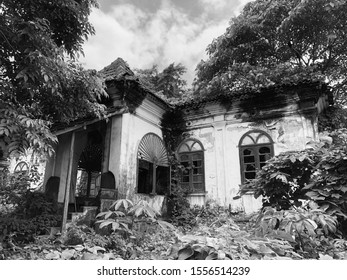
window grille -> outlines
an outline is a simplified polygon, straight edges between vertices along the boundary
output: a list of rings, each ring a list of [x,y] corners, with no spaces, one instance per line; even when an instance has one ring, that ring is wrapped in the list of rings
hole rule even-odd
[[[204,151],[203,146],[199,140],[193,139],[187,139],[181,143],[177,150],[178,156],[180,162],[183,167],[181,174],[181,182],[182,186],[189,190],[189,192],[194,193],[198,193],[205,192],[204,164]]]
[[[255,179],[257,171],[261,169],[266,163],[274,154],[273,147],[273,141],[270,136],[266,133],[260,130],[255,130],[248,132],[241,137],[239,144],[240,163],[241,171],[241,180],[243,184],[248,180]]]

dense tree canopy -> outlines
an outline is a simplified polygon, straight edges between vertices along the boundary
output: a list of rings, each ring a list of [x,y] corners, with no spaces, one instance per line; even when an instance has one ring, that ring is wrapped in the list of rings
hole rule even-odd
[[[0,0],[0,141],[8,145],[9,151],[21,151],[30,146],[37,150],[48,152],[52,151],[51,144],[55,141],[55,137],[50,131],[51,122],[69,122],[75,119],[90,115],[103,116],[105,108],[97,102],[105,93],[102,81],[97,76],[95,71],[84,70],[75,60],[82,51],[82,43],[95,32],[88,20],[91,8],[97,6],[96,0],[57,0],[53,1],[41,0]]]
[[[138,69],[134,70],[144,84],[155,92],[167,98],[178,98],[182,96],[186,91],[186,81],[181,77],[186,71],[186,67],[180,63],[175,65],[175,63],[172,63],[161,72],[159,72],[156,65],[149,69],[143,69],[145,70]]]
[[[195,81],[196,94],[204,95],[214,92],[232,92],[236,90],[247,88],[254,89],[276,83],[294,82],[304,79],[322,80],[329,83],[333,87],[336,100],[343,103],[347,102],[344,93],[347,88],[347,2],[343,0],[257,0],[247,4],[239,16],[232,19],[230,25],[224,34],[217,38],[208,46],[207,51],[209,58],[205,61],[201,61],[197,68],[197,77]]]

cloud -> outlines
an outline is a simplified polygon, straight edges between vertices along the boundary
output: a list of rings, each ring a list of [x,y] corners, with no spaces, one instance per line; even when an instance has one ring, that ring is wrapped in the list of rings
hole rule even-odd
[[[203,6],[208,6],[209,11],[210,9],[215,10],[219,10],[224,9],[227,5],[228,1],[230,4],[230,1],[226,0],[199,0]]]
[[[171,1],[163,0],[156,10],[152,12],[145,11],[133,4],[122,3],[111,6],[107,13],[100,10],[93,10],[90,19],[96,30],[96,35],[92,36],[84,45],[85,57],[79,60],[88,68],[93,68],[99,70],[108,65],[118,57],[121,57],[128,62],[131,68],[150,68],[153,64],[157,64],[160,70],[166,67],[172,62],[181,63],[186,66],[188,70],[185,77],[190,84],[193,80],[195,67],[201,59],[206,58],[205,49],[213,40],[224,32],[228,24],[230,17],[226,16],[217,20],[209,15],[211,11],[211,5],[217,9],[223,9],[227,4],[228,0],[200,0],[206,9],[199,16],[191,17],[185,10],[175,6]]]

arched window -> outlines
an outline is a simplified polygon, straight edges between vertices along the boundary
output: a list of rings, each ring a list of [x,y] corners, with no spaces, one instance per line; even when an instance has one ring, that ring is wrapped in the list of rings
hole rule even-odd
[[[20,162],[19,162],[16,166],[14,170],[15,173],[21,173],[25,174],[29,172],[29,167],[27,163],[23,161],[22,161]]]
[[[170,180],[170,170],[168,161],[167,152],[163,142],[160,137],[153,133],[149,133],[144,136],[140,142],[137,155],[138,161],[138,176],[137,185],[138,193],[151,194],[156,194],[163,195],[167,194],[169,188]]]
[[[266,133],[260,130],[254,130],[249,132],[248,132],[241,137],[239,144],[240,159],[241,173],[241,179],[243,183],[249,180],[255,179],[257,171],[261,169],[266,163],[274,154],[273,147],[273,142],[270,136]]]
[[[181,176],[181,182],[182,186],[188,189],[192,193],[196,193],[205,192],[204,167],[204,152],[203,146],[199,140],[193,139],[185,139],[179,146],[177,150],[178,156],[180,162],[184,167]]]

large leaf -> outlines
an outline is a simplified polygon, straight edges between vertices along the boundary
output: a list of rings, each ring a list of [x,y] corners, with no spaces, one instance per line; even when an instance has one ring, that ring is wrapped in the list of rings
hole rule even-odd
[[[207,257],[204,259],[209,260],[217,260],[218,258],[218,253],[216,252],[212,252],[210,253],[209,253]]]
[[[109,207],[112,208],[114,207],[114,210],[117,210],[122,208],[122,206],[125,211],[129,210],[127,209],[133,206],[133,205],[132,201],[127,199],[120,199],[116,201]]]
[[[100,218],[103,217],[109,213],[111,211],[107,211],[105,212],[101,212],[96,215],[96,218]]]
[[[186,246],[188,247],[183,248],[178,251],[178,260],[186,260],[193,256],[194,255],[194,251],[190,246]]]
[[[112,230],[115,231],[120,228],[120,224],[117,222],[112,222]]]
[[[76,251],[73,249],[67,249],[63,251],[62,250],[61,257],[64,260],[69,260],[75,257],[76,255]]]
[[[162,220],[157,220],[158,223],[161,228],[165,230],[169,230],[174,231],[176,230],[175,226],[172,225],[172,224]]]
[[[107,220],[105,221],[100,221],[100,226],[98,227],[102,228],[107,226],[115,222],[113,221],[115,220]]]

